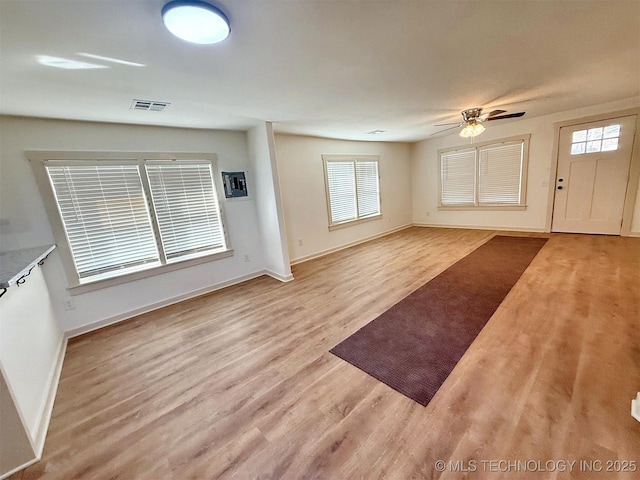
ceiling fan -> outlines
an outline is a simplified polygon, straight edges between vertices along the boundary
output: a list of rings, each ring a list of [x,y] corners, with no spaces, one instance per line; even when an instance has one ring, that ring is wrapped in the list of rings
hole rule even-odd
[[[455,123],[439,124],[434,126],[444,126],[455,125],[430,135],[435,135],[439,133],[459,127],[463,127],[459,135],[463,137],[474,137],[482,133],[486,128],[481,124],[486,121],[501,120],[511,118],[522,117],[526,112],[519,112],[505,115],[501,115],[507,112],[506,110],[494,110],[487,114],[482,114],[482,107],[466,109],[461,112],[463,118],[463,122]]]

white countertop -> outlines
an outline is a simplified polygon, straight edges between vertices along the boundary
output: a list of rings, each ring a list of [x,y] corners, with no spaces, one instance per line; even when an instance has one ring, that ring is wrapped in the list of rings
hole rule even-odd
[[[40,262],[49,255],[49,253],[55,249],[55,245],[46,245],[44,246],[34,247],[2,252],[0,252],[0,287],[5,289],[14,284],[21,278],[26,275]]]

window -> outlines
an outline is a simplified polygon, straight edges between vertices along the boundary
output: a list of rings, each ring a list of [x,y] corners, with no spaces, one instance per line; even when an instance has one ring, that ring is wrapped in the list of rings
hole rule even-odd
[[[612,125],[581,130],[572,133],[571,155],[576,155],[599,152],[614,151],[618,149],[618,144],[620,133],[620,124],[612,124]]]
[[[468,148],[447,149],[439,152],[440,164],[440,208],[524,208],[528,146],[529,136],[481,144]]]
[[[207,253],[226,250],[226,247],[213,179],[212,166],[210,162],[163,162],[144,162],[149,183],[153,205],[166,261],[170,262],[199,255],[203,252]]]
[[[73,268],[69,268],[72,287],[166,266],[201,257],[230,252],[224,230],[214,179],[214,156],[197,154],[202,159],[194,159],[188,154],[171,154],[175,159],[161,158],[160,154],[100,154],[93,152],[57,152],[50,154],[32,152],[28,158],[38,160],[34,166],[42,190],[52,195],[50,210],[55,212],[57,229],[63,233],[67,248],[61,249],[69,254]]]
[[[102,278],[138,270],[159,264],[159,254],[137,164],[113,165],[62,165],[49,162],[46,168],[52,185],[79,279]]]
[[[375,219],[381,217],[378,168],[379,156],[359,156],[355,157],[336,155],[323,155],[327,193],[327,198],[329,217],[329,229],[360,221]]]

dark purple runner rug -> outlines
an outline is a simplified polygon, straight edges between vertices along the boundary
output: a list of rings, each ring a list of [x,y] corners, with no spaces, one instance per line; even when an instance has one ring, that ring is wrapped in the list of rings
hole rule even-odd
[[[496,236],[434,278],[333,348],[331,352],[420,404],[426,406],[532,260],[546,242],[546,238]]]

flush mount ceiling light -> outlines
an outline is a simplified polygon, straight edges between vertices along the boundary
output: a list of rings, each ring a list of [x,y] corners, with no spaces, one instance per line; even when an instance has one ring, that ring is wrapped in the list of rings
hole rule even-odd
[[[188,42],[200,44],[217,44],[227,38],[230,32],[229,20],[221,10],[203,1],[195,0],[175,0],[166,4],[162,10],[162,18],[167,29],[174,35]]]

